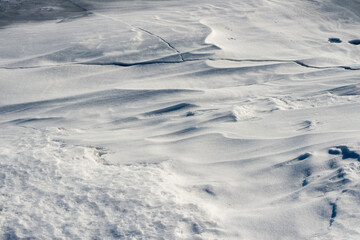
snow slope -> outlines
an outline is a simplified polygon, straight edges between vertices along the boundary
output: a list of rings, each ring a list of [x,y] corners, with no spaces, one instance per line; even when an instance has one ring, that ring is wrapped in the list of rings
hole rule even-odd
[[[0,167],[0,236],[4,239],[329,239],[358,239],[360,235],[360,110],[360,47],[357,43],[360,26],[360,9],[358,0],[287,1],[272,0],[234,1],[207,0],[201,1],[56,1],[14,1],[0,0]]]

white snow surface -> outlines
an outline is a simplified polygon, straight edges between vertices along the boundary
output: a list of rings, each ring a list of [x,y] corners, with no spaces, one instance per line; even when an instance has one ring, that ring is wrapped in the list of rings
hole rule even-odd
[[[10,11],[10,1],[0,0],[2,8],[0,37],[0,238],[5,239],[314,239],[360,239],[360,45],[348,43],[360,38],[360,4],[358,0],[270,0],[94,1],[64,1],[34,2],[36,18],[29,15],[22,0],[15,1],[18,12]],[[330,42],[328,38],[339,38],[341,43]]]

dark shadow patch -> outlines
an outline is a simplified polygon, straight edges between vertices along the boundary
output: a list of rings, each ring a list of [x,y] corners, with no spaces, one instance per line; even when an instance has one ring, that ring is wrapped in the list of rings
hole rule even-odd
[[[196,105],[187,103],[182,103],[178,104],[164,108],[149,112],[144,114],[146,116],[160,115],[177,111],[181,110],[185,110],[185,109],[197,107]]]
[[[217,195],[213,192],[214,191],[209,188],[205,188],[203,189],[204,191],[205,192],[210,195],[212,196],[216,196]]]
[[[195,116],[195,113],[190,111],[186,113],[186,117],[188,117]]]
[[[356,40],[351,40],[347,42],[354,45],[360,45],[360,39],[354,39]]]
[[[306,168],[304,172],[305,177],[307,177],[311,176],[311,169],[310,168]]]
[[[306,179],[304,179],[302,185],[304,188],[307,184],[308,186],[308,180]]]
[[[300,128],[299,127],[298,131],[308,131],[312,130],[312,128],[317,124],[314,122],[309,120],[305,120],[307,121],[304,121],[299,124]]]
[[[337,215],[337,206],[335,202],[334,203],[330,203],[331,209],[332,207],[331,217],[329,222],[329,226],[333,226],[332,225]]]
[[[41,122],[58,121],[64,119],[60,117],[50,117],[48,118],[22,118],[10,121],[10,123],[17,124],[17,125],[20,124],[34,123]]]
[[[345,180],[347,183],[347,180],[351,181],[350,180],[345,178],[347,174],[346,173],[344,169],[343,168],[339,168],[336,172],[334,176],[332,176],[329,180],[333,181],[337,181],[347,179]]]
[[[291,160],[290,160],[274,165],[275,168],[283,167],[289,165],[300,164],[299,162],[303,161],[307,159],[313,155],[310,153],[305,153],[301,155]],[[305,171],[307,171],[306,169]],[[310,169],[309,170],[310,172]]]
[[[360,160],[360,155],[354,151],[348,150],[350,149],[346,146],[339,146],[336,148],[340,148],[342,152],[343,157],[341,158],[346,159],[352,158],[350,159],[356,159]]]
[[[341,43],[342,42],[340,38],[330,38],[327,40],[331,43]]]
[[[331,148],[333,149],[329,149],[328,152],[329,154],[334,155],[340,155],[341,154],[341,150],[336,148]]]
[[[337,154],[339,150],[340,152],[341,150],[342,159],[358,159],[356,160],[360,161],[360,154],[354,151],[352,151],[346,146],[336,146],[335,149],[331,149],[329,150],[329,154],[334,154],[335,152],[338,156],[339,155],[341,154]]]
[[[310,168],[305,168],[304,171],[304,177],[305,177],[302,183],[302,187],[306,187],[304,186],[308,185],[309,182],[308,182],[307,178],[311,176],[312,173]]]
[[[347,66],[317,66],[310,65],[298,60],[294,61],[293,62],[299,65],[300,66],[308,68],[319,69],[336,69],[336,68],[348,70],[360,70],[359,68],[355,68]]]
[[[340,168],[339,170],[338,168],[337,175],[336,177],[339,178],[344,178],[346,174],[344,171],[344,169]]]
[[[307,153],[300,155],[297,159],[300,161],[304,160],[310,157],[312,155],[310,153]]]

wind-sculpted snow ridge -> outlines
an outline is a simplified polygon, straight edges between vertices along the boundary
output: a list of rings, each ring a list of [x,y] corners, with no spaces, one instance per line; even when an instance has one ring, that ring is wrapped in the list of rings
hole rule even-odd
[[[0,8],[4,9],[0,24],[0,239],[356,239],[360,238],[360,164],[359,83],[360,49],[358,44],[360,23],[356,1],[286,1],[275,0],[229,1],[212,0],[198,1],[106,1],[82,0],[60,1],[0,1]]]

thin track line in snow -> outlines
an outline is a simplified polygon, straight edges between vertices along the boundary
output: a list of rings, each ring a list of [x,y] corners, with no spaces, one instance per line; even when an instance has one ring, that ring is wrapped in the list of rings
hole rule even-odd
[[[120,22],[134,29],[137,29],[160,40],[162,42],[167,45],[168,48],[174,50],[179,56],[181,60],[179,61],[149,61],[133,63],[114,62],[112,63],[69,63],[72,64],[95,65],[108,66],[110,65],[127,67],[140,65],[159,64],[163,64],[178,63],[192,61],[199,61],[203,60],[218,61],[220,60],[238,62],[247,62],[245,61],[254,62],[273,62],[294,63],[298,65],[306,68],[321,69],[334,69],[338,68],[346,70],[360,70],[360,68],[354,68],[347,66],[315,66],[307,64],[299,60],[279,60],[245,59],[214,58],[190,59],[185,60],[182,53],[169,42],[162,37],[158,35],[143,28],[134,26],[128,23],[122,21],[116,18],[111,17],[106,15],[100,14],[97,12],[91,12],[87,9],[72,0],[66,0],[83,11],[87,12],[92,13],[101,17],[110,19],[114,21]],[[24,69],[44,67],[48,67],[69,65],[68,63],[63,65],[40,66],[18,67],[0,67],[0,69]]]
[[[179,55],[182,61],[184,61],[183,54],[171,44],[163,38],[160,36],[149,31],[139,27],[136,28],[138,29],[149,34],[150,35],[151,35],[157,38],[163,42],[170,48],[177,52]]]
[[[184,61],[183,53],[182,53],[169,42],[162,37],[158,35],[143,28],[134,26],[128,23],[122,21],[116,18],[111,17],[106,15],[100,14],[96,12],[92,12],[96,15],[113,20],[113,21],[120,22],[134,29],[140,30],[140,31],[145,33],[151,36],[155,37],[165,44],[166,44],[168,48],[174,50],[179,56],[182,62],[183,61]],[[72,0],[68,0],[70,1]]]
[[[76,65],[83,65],[106,66],[115,66],[126,67],[146,65],[161,64],[172,64],[189,62],[209,60],[210,61],[221,61],[244,62],[272,62],[277,63],[275,62],[288,63],[294,63],[301,67],[317,69],[340,69],[356,71],[356,70],[360,70],[360,68],[354,68],[346,66],[326,66],[322,67],[318,66],[314,66],[306,64],[301,61],[297,60],[273,60],[263,59],[265,60],[257,59],[238,59],[216,58],[208,58],[190,59],[186,59],[182,58],[181,60],[177,61],[176,60],[172,61],[147,61],[130,63],[122,62],[106,62],[102,63],[92,62],[78,62],[62,64],[37,66],[30,66],[8,67],[0,67],[0,69],[12,70],[15,69],[30,69],[35,68],[56,67]]]

